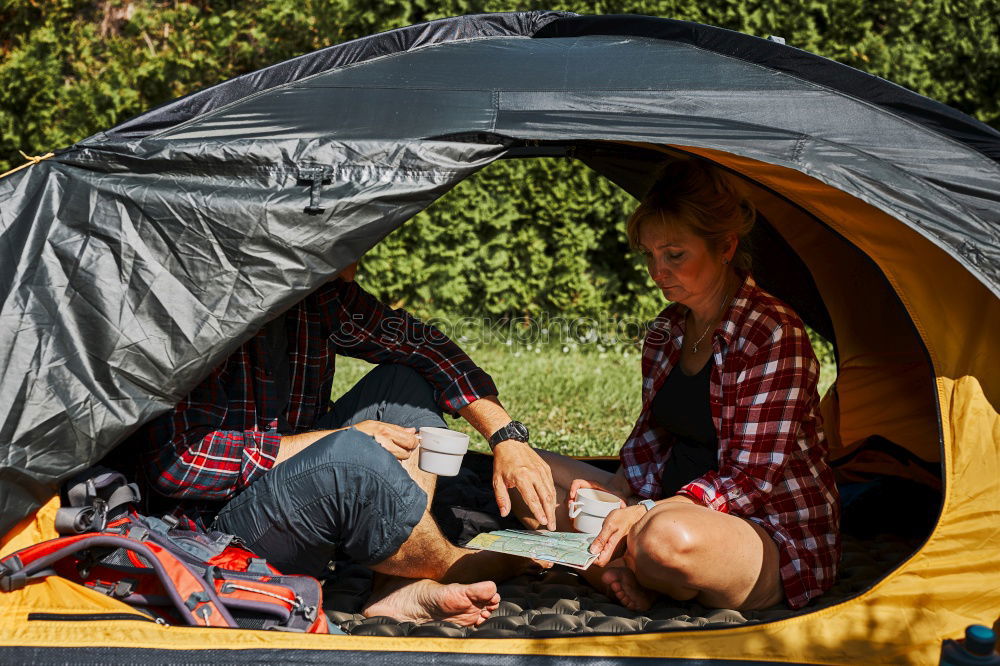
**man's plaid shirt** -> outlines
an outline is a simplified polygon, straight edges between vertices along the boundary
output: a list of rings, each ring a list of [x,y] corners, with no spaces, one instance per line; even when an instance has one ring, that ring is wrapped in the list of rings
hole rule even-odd
[[[229,499],[272,468],[282,435],[316,430],[317,421],[331,409],[330,397],[337,353],[377,363],[396,363],[412,367],[431,383],[443,411],[452,414],[481,397],[498,394],[492,379],[440,331],[413,318],[406,311],[390,309],[353,282],[330,281],[284,314],[287,343],[289,395],[278,395],[273,356],[264,329],[244,344],[167,414],[154,420],[137,435],[146,453],[142,465],[148,482],[162,495],[185,500],[215,500],[211,504],[179,507],[201,523],[213,504]],[[279,420],[287,423],[285,431],[279,431]]]
[[[790,308],[762,290],[747,276],[712,338],[713,349],[710,394],[712,415],[719,441],[718,468],[688,483],[677,492],[709,508],[752,520],[766,530],[779,545],[781,578],[789,604],[796,609],[833,585],[840,554],[838,494],[832,471],[826,462],[827,448],[821,425],[817,387],[818,365],[804,326]],[[680,358],[687,308],[674,302],[657,317],[644,342],[642,361],[642,412],[620,455],[627,479],[636,495],[659,500],[662,467],[671,454],[671,435],[650,422],[650,406],[654,396]]]

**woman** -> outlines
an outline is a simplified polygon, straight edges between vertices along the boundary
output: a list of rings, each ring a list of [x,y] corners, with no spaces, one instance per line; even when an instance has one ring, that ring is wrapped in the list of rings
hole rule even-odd
[[[545,453],[557,483],[572,502],[580,488],[601,488],[622,497],[622,507],[609,514],[590,551],[600,554],[587,577],[633,610],[645,610],[660,594],[713,607],[757,610],[784,601],[797,609],[832,585],[840,552],[838,498],[820,422],[817,387],[818,366],[803,324],[789,307],[760,289],[749,274],[750,262],[744,239],[754,223],[754,207],[725,174],[698,161],[671,163],[627,223],[629,243],[646,257],[648,271],[670,305],[659,315],[645,339],[642,358],[642,412],[620,455],[622,464],[616,475],[556,454]],[[570,529],[561,506],[561,529]]]

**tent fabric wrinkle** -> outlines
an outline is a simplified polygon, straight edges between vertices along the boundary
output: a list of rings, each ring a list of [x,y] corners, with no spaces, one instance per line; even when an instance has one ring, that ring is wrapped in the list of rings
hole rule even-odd
[[[2,254],[17,258],[0,319],[20,323],[0,330],[0,346],[9,360],[0,370],[0,440],[9,443],[10,452],[51,452],[0,462],[0,477],[16,470],[21,481],[0,484],[0,531],[6,531],[69,475],[101,457],[139,425],[172,407],[209,371],[270,318],[291,306],[461,179],[497,156],[502,146],[438,141],[409,144],[370,142],[356,144],[286,141],[217,146],[193,143],[145,141],[141,145],[91,147],[63,154],[0,182],[0,197],[11,187],[37,187],[36,204],[3,221]],[[321,192],[324,213],[309,215],[310,185],[297,179],[297,164],[336,164]]]
[[[969,259],[977,272],[1000,294],[1000,219],[982,196],[995,205],[1000,163],[947,135],[898,115],[897,111],[800,77],[764,69],[761,65],[688,45],[650,38],[585,35],[532,40],[501,38],[440,43],[311,76],[308,80],[275,87],[160,133],[161,139],[190,140],[311,137],[330,132],[328,118],[335,115],[337,139],[417,140],[449,133],[494,132],[522,139],[553,140],[607,139],[656,143],[667,136],[672,143],[710,146],[763,160],[778,160],[913,222],[948,251]],[[955,233],[972,226],[978,242],[967,243]],[[883,183],[894,183],[892,188],[872,196]],[[490,83],[471,87],[469,81]],[[670,60],[672,67],[656,66]]]

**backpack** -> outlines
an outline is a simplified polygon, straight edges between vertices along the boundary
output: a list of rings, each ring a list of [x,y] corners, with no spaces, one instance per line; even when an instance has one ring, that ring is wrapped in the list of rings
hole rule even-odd
[[[169,516],[161,519],[138,514],[133,507],[140,497],[137,485],[128,483],[123,475],[103,468],[92,468],[73,481],[68,488],[69,507],[58,509],[55,529],[64,536],[26,547],[0,560],[0,590],[18,590],[30,580],[55,574],[127,603],[162,624],[329,633],[328,620],[323,612],[320,582],[310,576],[285,575],[247,549],[237,537],[219,532],[176,528],[177,520]]]

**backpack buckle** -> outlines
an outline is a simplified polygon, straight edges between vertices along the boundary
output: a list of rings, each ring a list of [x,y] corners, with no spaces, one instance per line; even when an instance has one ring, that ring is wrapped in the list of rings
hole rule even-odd
[[[26,585],[27,577],[23,571],[17,571],[6,574],[0,576],[0,590],[6,592],[10,592],[22,589]]]
[[[317,607],[313,605],[308,606],[304,606],[299,609],[300,614],[308,621],[311,622],[315,621],[317,614]]]
[[[27,581],[27,577],[23,571],[23,565],[20,559],[15,555],[0,562],[0,590],[7,592],[18,590],[24,587]]]
[[[64,507],[57,510],[55,525],[57,532],[64,535],[82,534],[88,532],[99,532],[104,530],[107,524],[108,516],[108,504],[103,499],[95,498],[90,506],[78,507]]]

